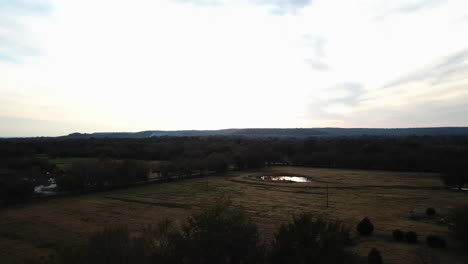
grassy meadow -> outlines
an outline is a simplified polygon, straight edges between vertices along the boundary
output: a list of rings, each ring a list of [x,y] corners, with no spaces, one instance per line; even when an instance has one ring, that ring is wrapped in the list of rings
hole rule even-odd
[[[0,211],[0,263],[13,263],[29,258],[49,255],[58,247],[84,243],[90,234],[107,226],[126,225],[136,236],[144,226],[168,218],[181,225],[190,214],[197,212],[213,203],[221,196],[230,196],[235,206],[244,208],[257,224],[264,239],[269,241],[280,224],[290,219],[293,214],[305,212],[340,220],[351,226],[356,245],[349,249],[365,257],[372,247],[378,248],[382,254],[385,263],[399,263],[403,264],[420,263],[424,260],[438,259],[440,263],[468,263],[468,259],[461,254],[455,241],[449,237],[449,226],[438,223],[438,219],[449,216],[453,208],[468,203],[468,193],[464,193],[448,190],[436,174],[379,171],[370,171],[292,167],[273,167],[258,171],[231,172],[222,176],[214,176],[132,188],[43,201],[6,208]],[[313,181],[306,183],[284,183],[261,181],[256,177],[262,175],[299,175],[308,177]],[[396,228],[406,231],[415,231],[419,236],[420,243],[415,245],[411,244],[394,242],[391,233]],[[356,224],[366,216],[370,218],[376,229],[371,237],[360,237],[355,230]],[[430,249],[425,244],[425,236],[433,233],[447,239],[448,249]],[[434,219],[411,220],[410,215],[424,215],[427,207],[434,207],[439,215]],[[329,207],[326,206],[327,185],[329,196]]]

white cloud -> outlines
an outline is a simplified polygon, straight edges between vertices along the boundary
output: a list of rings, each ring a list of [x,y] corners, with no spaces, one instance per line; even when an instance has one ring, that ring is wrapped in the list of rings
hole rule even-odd
[[[465,114],[452,119],[453,125],[468,125],[468,109],[455,102],[466,91],[466,61],[437,68],[445,58],[466,58],[460,52],[468,48],[468,26],[466,1],[397,1],[393,2],[320,0],[310,1],[176,1],[123,0],[78,1],[55,0],[47,2],[47,12],[38,16],[27,10],[9,17],[24,29],[15,35],[8,33],[16,27],[0,22],[0,115],[57,122],[73,120],[69,133],[85,127],[84,132],[118,130],[133,131],[151,129],[199,129],[237,127],[304,127],[336,125],[345,126],[409,126],[415,122],[400,111],[416,103],[438,104],[438,111]],[[22,44],[35,52],[25,56],[26,52],[5,48],[8,41]],[[426,116],[441,116],[428,106],[422,124],[438,124]],[[394,121],[374,119],[379,113]],[[9,56],[22,59],[15,64],[8,60]],[[457,111],[450,110],[452,102]]]

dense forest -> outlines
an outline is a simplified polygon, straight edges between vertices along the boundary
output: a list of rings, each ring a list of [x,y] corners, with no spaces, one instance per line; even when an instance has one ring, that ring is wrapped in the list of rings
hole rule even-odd
[[[447,183],[462,187],[467,180],[468,136],[410,137],[351,137],[295,139],[227,137],[206,136],[208,137],[158,137],[137,139],[125,138],[47,138],[0,139],[0,199],[4,202],[17,202],[28,198],[33,192],[33,186],[50,178],[54,178],[61,190],[85,192],[117,188],[148,179],[149,172],[157,173],[161,178],[186,177],[213,172],[222,173],[229,170],[259,169],[264,166],[284,165],[357,169],[438,172],[442,174]],[[64,172],[49,162],[49,158],[69,158],[71,157],[83,157],[96,158],[92,161],[75,163]],[[158,166],[149,168],[145,161],[159,161]]]

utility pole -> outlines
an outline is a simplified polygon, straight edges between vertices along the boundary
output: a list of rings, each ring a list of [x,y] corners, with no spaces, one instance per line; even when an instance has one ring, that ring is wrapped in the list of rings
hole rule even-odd
[[[326,206],[328,209],[329,205],[329,192],[328,185],[327,183],[326,192]]]

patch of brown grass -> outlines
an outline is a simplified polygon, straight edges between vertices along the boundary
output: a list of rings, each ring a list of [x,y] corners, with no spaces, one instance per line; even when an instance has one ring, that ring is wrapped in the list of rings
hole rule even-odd
[[[235,205],[244,208],[257,223],[263,236],[267,240],[271,239],[276,229],[281,223],[289,220],[292,215],[305,211],[343,221],[353,227],[364,217],[368,216],[375,225],[375,235],[364,239],[355,234],[356,246],[351,249],[363,257],[374,247],[379,249],[386,263],[419,263],[417,249],[422,248],[434,255],[444,263],[466,263],[466,258],[462,257],[456,249],[438,250],[430,249],[423,245],[426,234],[436,234],[448,239],[449,247],[453,244],[448,235],[448,228],[430,220],[416,221],[409,218],[411,211],[423,215],[427,207],[434,207],[440,216],[448,215],[455,206],[468,203],[468,196],[463,193],[453,192],[444,188],[438,176],[434,174],[394,172],[304,168],[300,167],[275,167],[258,172],[233,172],[225,176],[201,178],[182,181],[53,200],[14,208],[5,209],[0,212],[0,263],[9,263],[27,256],[48,255],[58,246],[84,243],[91,233],[110,225],[127,225],[132,232],[138,233],[146,225],[155,223],[163,219],[172,219],[180,224],[191,214],[215,202],[218,197],[223,195],[231,197]],[[309,176],[313,181],[309,183],[285,183],[265,182],[247,175],[274,175],[276,174]],[[419,246],[393,242],[391,232],[397,228],[406,231],[412,230],[418,233],[422,242]],[[327,183],[329,195],[329,208],[326,207],[326,197]]]

